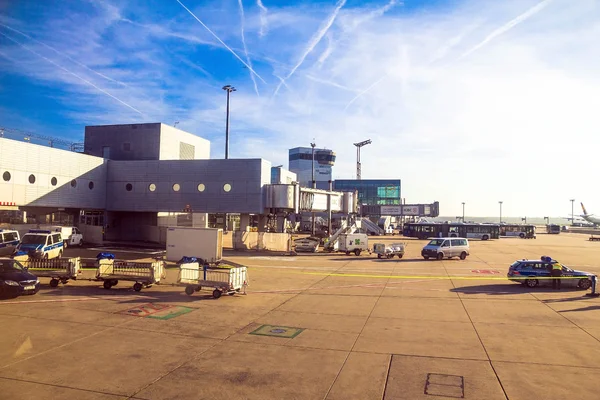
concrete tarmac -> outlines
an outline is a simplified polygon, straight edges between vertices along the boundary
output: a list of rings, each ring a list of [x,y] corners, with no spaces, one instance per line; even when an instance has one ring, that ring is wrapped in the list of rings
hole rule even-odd
[[[590,292],[564,286],[560,292],[547,287],[528,288],[504,279],[509,265],[518,259],[549,255],[570,267],[600,274],[600,242],[590,242],[581,234],[554,235],[539,234],[537,240],[507,239],[471,243],[471,256],[464,260],[423,261],[419,251],[426,242],[399,237],[369,238],[371,242],[408,242],[407,253],[402,259],[378,260],[375,255],[311,254],[292,256],[252,252],[227,254],[228,260],[249,266],[250,285],[247,294],[212,298],[210,289],[187,296],[177,282],[178,270],[169,268],[164,283],[135,292],[131,282],[122,282],[108,291],[99,283],[82,279],[52,289],[44,277],[38,295],[0,301],[0,399],[209,399],[218,398],[267,399],[424,399],[529,400],[600,399],[600,299],[584,296]],[[65,256],[93,256],[98,250],[68,249]],[[126,256],[131,259],[153,257],[139,250]],[[86,270],[82,278],[93,278],[94,271]]]

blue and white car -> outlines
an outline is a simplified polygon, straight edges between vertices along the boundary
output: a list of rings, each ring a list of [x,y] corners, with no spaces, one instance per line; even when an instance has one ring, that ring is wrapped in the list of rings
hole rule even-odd
[[[31,230],[23,236],[20,243],[17,247],[17,250],[28,254],[29,258],[36,259],[46,259],[59,258],[63,256],[64,245],[61,234],[60,232],[52,232],[48,230]]]
[[[7,256],[12,256],[16,252],[16,248],[20,241],[19,232],[14,230],[0,229],[0,257]]]
[[[552,279],[546,279],[551,277],[550,266],[558,261],[554,260],[530,260],[522,259],[514,262],[509,268],[507,275],[508,279],[512,281],[518,282],[528,287],[533,288],[538,286],[542,286],[552,285]],[[583,271],[574,270],[562,264],[562,273],[561,286],[567,286],[576,287],[585,290],[589,289],[592,284],[592,278],[595,274]]]

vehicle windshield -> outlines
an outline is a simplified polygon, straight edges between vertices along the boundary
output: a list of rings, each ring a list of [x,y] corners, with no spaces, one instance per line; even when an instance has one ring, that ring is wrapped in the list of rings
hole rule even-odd
[[[511,267],[513,267],[513,268],[518,266],[521,264],[519,263],[521,262],[518,261],[514,262],[512,265],[511,263]]]
[[[23,267],[18,261],[14,260],[0,260],[0,273],[19,271],[23,271],[24,269]]]
[[[21,244],[45,244],[46,240],[46,236],[42,235],[31,235],[27,234],[25,235],[24,235],[21,241]]]
[[[430,246],[441,246],[444,241],[443,239],[433,239],[427,244]]]

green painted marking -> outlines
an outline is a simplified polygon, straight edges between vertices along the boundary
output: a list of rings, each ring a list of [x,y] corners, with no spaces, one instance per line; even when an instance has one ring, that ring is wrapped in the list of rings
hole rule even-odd
[[[157,319],[164,320],[168,320],[190,312],[195,309],[187,307],[181,306],[172,306],[167,309],[159,311],[148,316],[147,318]]]
[[[256,335],[277,337],[286,338],[293,338],[300,334],[305,328],[290,327],[275,325],[263,325],[248,334]]]

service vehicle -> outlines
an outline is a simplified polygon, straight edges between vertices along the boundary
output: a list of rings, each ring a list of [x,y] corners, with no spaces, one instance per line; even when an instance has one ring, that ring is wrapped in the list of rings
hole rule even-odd
[[[423,240],[436,237],[458,237],[470,239],[478,239],[482,240],[499,239],[500,233],[500,228],[498,224],[476,223],[451,223],[420,222],[416,223],[409,223],[405,224],[401,234],[406,237],[414,237]]]
[[[546,225],[546,233],[549,234],[560,234],[561,230],[561,226],[556,224],[550,224]]]
[[[398,256],[398,258],[402,258],[405,253],[405,243],[394,243],[390,245],[386,245],[385,243],[375,243],[373,246],[373,253],[375,253],[379,259],[386,258],[390,259],[394,257],[394,256]]]
[[[551,272],[550,266],[558,261],[551,259],[550,261],[541,259],[535,260],[522,259],[517,261],[510,265],[507,275],[508,280],[520,283],[530,288],[542,286],[552,285]],[[571,286],[586,290],[592,286],[592,278],[595,274],[583,271],[575,270],[561,264],[562,268],[561,286]]]
[[[64,248],[67,248],[69,246],[81,246],[84,244],[84,240],[83,235],[79,229],[75,227],[57,227],[54,232],[60,232],[63,239],[64,244]]]
[[[347,253],[345,254],[350,256],[350,253],[354,253],[356,256],[360,256],[361,252],[365,251],[369,251],[368,240],[367,234],[361,233],[353,233],[349,234],[342,234],[339,236],[338,247],[338,251]]]
[[[7,256],[11,256],[16,252],[16,248],[19,243],[20,239],[19,232],[14,230],[10,230],[0,229],[0,257]]]
[[[0,258],[0,297],[5,298],[13,298],[22,295],[32,295],[38,292],[40,285],[39,279],[34,275],[28,272],[26,268],[18,261],[8,258]]]
[[[440,260],[447,258],[458,257],[463,261],[470,253],[470,251],[468,239],[464,238],[437,238],[431,240],[427,245],[423,247],[421,254],[424,259],[434,258]]]
[[[17,247],[17,250],[21,252],[27,253],[28,257],[34,259],[49,259],[62,257],[64,246],[61,233],[59,232],[52,232],[48,230],[39,230],[31,230],[22,237],[21,241]]]

